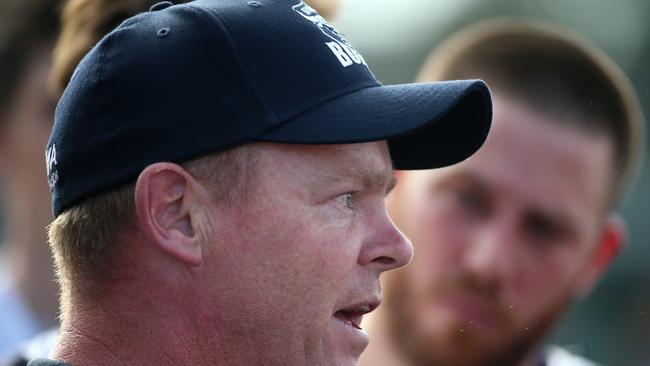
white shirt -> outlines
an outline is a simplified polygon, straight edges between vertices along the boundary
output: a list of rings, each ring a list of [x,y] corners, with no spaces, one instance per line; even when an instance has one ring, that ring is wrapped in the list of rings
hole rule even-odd
[[[598,366],[598,364],[576,355],[571,353],[565,349],[555,346],[547,346],[545,352],[545,366]]]

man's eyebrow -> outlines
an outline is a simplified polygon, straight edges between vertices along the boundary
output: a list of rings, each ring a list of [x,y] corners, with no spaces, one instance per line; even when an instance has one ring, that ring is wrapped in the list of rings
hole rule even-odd
[[[334,172],[317,174],[322,178],[318,184],[320,186],[321,184],[326,185],[336,184],[344,182],[353,182],[367,188],[384,192],[386,195],[396,186],[397,180],[390,170],[377,170],[366,167],[361,168],[355,167],[356,168],[344,169]]]
[[[479,190],[483,192],[491,192],[485,181],[475,174],[471,172],[461,171],[457,171],[442,177],[439,180],[438,185],[442,187],[447,187],[447,186],[461,183],[467,185],[474,187]]]
[[[387,194],[395,187],[397,180],[392,172],[388,170],[377,170],[370,168],[360,168],[362,169],[355,170],[351,177],[366,187],[379,190],[380,190]]]

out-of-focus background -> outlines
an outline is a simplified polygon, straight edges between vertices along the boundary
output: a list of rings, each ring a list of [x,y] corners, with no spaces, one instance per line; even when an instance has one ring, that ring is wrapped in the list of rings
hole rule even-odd
[[[386,84],[412,82],[427,54],[443,39],[460,28],[481,19],[499,16],[524,16],[549,20],[576,30],[607,51],[621,66],[636,87],[646,116],[650,113],[650,2],[642,0],[376,0],[341,0],[341,9],[334,22],[337,27],[364,57],[379,79]],[[629,243],[610,271],[588,299],[573,307],[553,336],[552,342],[572,348],[602,364],[614,366],[623,365],[629,366],[648,365],[650,358],[650,347],[646,347],[650,339],[650,265],[650,231],[647,226],[650,215],[650,169],[646,166],[642,171],[638,184],[620,208],[629,225]],[[7,218],[0,215],[0,234],[5,233]],[[5,265],[8,259],[2,257],[4,238],[0,243],[0,265]],[[0,197],[0,206],[7,202],[8,197]],[[43,163],[43,182],[45,182],[45,168]]]
[[[386,84],[412,82],[429,51],[447,36],[464,26],[481,19],[498,16],[523,16],[549,20],[574,29],[608,52],[629,76],[639,95],[646,118],[650,112],[650,2],[643,0],[453,0],[343,0],[341,11],[334,22],[337,27],[364,57],[379,80]],[[637,185],[628,198],[621,206],[621,211],[629,224],[629,243],[603,280],[589,297],[571,309],[553,336],[552,342],[572,348],[602,364],[634,366],[648,365],[650,354],[650,260],[650,169],[645,166]]]

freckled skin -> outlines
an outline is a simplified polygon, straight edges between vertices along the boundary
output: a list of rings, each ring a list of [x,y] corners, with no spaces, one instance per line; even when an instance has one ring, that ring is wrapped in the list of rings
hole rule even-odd
[[[248,364],[319,365],[355,365],[366,344],[351,336],[332,315],[343,306],[380,298],[379,276],[381,272],[405,265],[410,259],[412,252],[411,245],[391,223],[384,205],[385,192],[393,174],[386,142],[376,142],[353,145],[293,146],[267,144],[262,147],[255,176],[246,197],[228,209],[216,206],[210,213],[208,226],[224,245],[215,242],[212,250],[206,254],[206,262],[211,269],[206,281],[205,301],[213,303],[207,316],[218,328],[222,341],[247,357]],[[361,170],[383,177],[380,186],[366,186],[354,175]],[[341,197],[348,192],[352,192],[351,197]]]
[[[390,323],[387,337],[393,336],[405,365],[517,365],[534,348],[570,302],[591,286],[598,276],[588,275],[603,234],[613,145],[606,137],[586,134],[579,130],[550,121],[547,116],[531,111],[524,106],[495,95],[495,113],[492,130],[485,145],[474,156],[456,166],[432,171],[401,172],[398,186],[388,199],[389,210],[399,227],[414,242],[415,254],[413,262],[406,268],[389,274],[386,283],[386,302],[381,314],[376,315],[378,322],[384,314]],[[364,364],[382,365],[381,360],[369,358]],[[369,325],[370,337],[374,335]]]
[[[412,257],[412,245],[392,223],[385,207],[385,196],[395,184],[386,141],[360,144],[308,146],[259,143],[254,146],[255,163],[247,173],[248,183],[233,189],[236,193],[223,200],[214,195],[215,185],[207,178],[196,178],[179,165],[165,162],[150,165],[139,175],[135,191],[138,228],[124,236],[125,244],[110,280],[96,281],[91,298],[79,296],[71,301],[62,325],[60,341],[52,356],[72,364],[113,365],[120,364],[195,365],[355,365],[368,342],[367,335],[351,323],[361,323],[356,315],[343,315],[352,308],[375,306],[381,300],[380,273],[406,265]]]

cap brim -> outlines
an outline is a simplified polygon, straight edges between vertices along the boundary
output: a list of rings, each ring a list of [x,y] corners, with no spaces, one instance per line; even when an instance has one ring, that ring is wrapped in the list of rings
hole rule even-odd
[[[420,83],[373,87],[359,90],[331,100],[312,109],[255,138],[259,141],[304,144],[338,144],[387,140],[395,168],[404,170],[437,168],[462,161],[478,150],[485,140],[489,131],[492,117],[492,105],[489,89],[482,80],[462,80],[430,83]]]

